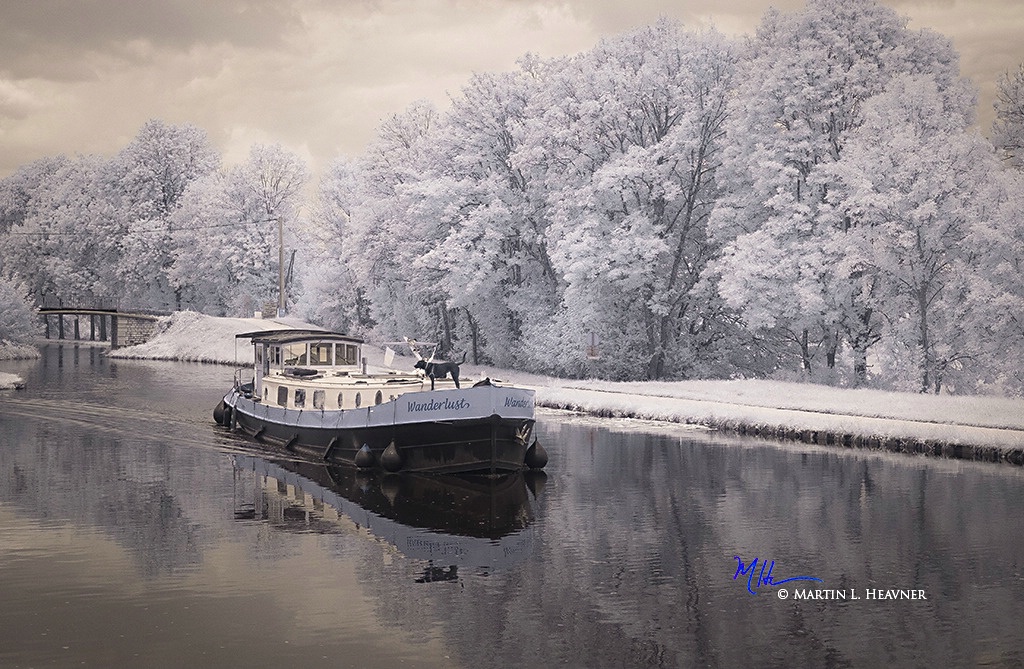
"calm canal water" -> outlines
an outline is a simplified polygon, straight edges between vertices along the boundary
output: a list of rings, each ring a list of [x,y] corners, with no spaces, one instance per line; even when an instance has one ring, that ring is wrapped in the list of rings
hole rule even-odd
[[[212,424],[211,410],[233,375],[225,366],[107,360],[95,348],[51,347],[40,361],[0,363],[26,378],[27,390],[0,392],[0,666],[291,667],[737,667],[1024,666],[1024,521],[1024,473],[1021,468],[767,443],[671,428],[542,413],[538,430],[551,458],[545,479],[516,478],[488,486],[399,477],[386,478],[274,459]],[[916,599],[878,599],[891,589]],[[834,599],[802,599],[816,590]],[[780,582],[799,575],[821,579]]]

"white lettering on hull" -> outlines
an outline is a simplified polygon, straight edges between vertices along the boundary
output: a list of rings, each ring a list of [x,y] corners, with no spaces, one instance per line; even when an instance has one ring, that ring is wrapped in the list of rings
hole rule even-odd
[[[443,401],[432,400],[425,402],[415,402],[411,401],[407,402],[407,409],[409,413],[431,411],[456,411],[470,409],[472,405],[466,398],[461,398],[457,400],[444,399]]]

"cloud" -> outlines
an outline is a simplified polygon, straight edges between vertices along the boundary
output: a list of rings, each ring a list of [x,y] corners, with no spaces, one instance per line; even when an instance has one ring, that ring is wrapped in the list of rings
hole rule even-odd
[[[293,4],[274,0],[247,0],[236,2],[210,2],[206,0],[133,0],[129,2],[112,2],[108,0],[47,0],[40,2],[4,2],[0,8],[0,60],[7,75],[17,78],[41,77],[66,80],[79,79],[89,71],[81,63],[97,53],[121,58],[126,65],[139,61],[127,46],[133,43],[149,43],[158,49],[165,48],[184,50],[196,45],[225,43],[250,47],[275,48],[279,42],[281,32],[298,21]]]
[[[371,137],[378,123],[423,98],[443,108],[475,72],[516,68],[516,60],[533,47],[545,57],[588,49],[599,38],[591,27],[560,7],[535,6],[521,3],[377,2],[361,11],[338,12],[324,5],[305,7],[301,26],[282,37],[282,47],[274,52],[234,49],[216,80],[205,81],[210,91],[221,91],[218,115],[240,117],[251,132],[225,139],[227,153],[239,156],[248,150],[236,144],[259,126],[283,129],[280,136],[287,148],[307,145],[321,168],[341,153],[357,154]]]
[[[134,0],[49,0],[0,2],[0,177],[31,160],[61,153],[113,153],[125,145],[148,119],[159,118],[169,123],[191,123],[207,131],[230,165],[246,158],[251,141],[275,142],[310,159],[315,172],[340,155],[360,152],[381,121],[423,98],[443,109],[474,72],[508,71],[526,52],[549,58],[588,50],[602,39],[668,16],[693,29],[712,24],[728,34],[752,33],[768,5],[788,12],[804,6],[804,0],[754,0],[726,3],[715,0],[564,0],[558,3],[536,0]],[[1019,38],[1022,22],[1019,0],[952,1],[885,0],[901,14],[912,16],[911,27],[929,27],[952,37],[963,54],[963,68],[989,99],[998,75],[1024,58]]]
[[[30,113],[39,108],[40,104],[36,96],[22,85],[5,79],[0,78],[0,125],[6,119],[14,119],[21,120],[27,118]]]

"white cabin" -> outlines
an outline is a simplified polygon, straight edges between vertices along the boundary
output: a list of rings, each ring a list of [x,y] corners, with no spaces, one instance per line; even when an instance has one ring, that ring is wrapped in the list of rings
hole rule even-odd
[[[236,335],[251,340],[254,347],[254,372],[252,400],[269,405],[293,409],[328,411],[359,409],[391,401],[405,393],[430,389],[430,382],[421,373],[390,371],[367,373],[362,351],[363,340],[346,335],[324,331],[291,329],[253,332]],[[438,389],[447,389],[449,384],[440,382]]]

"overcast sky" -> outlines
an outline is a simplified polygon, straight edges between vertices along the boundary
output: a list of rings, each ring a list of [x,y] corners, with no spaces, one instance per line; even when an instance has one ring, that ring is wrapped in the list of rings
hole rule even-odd
[[[424,97],[443,108],[473,72],[510,70],[527,51],[546,57],[580,53],[601,39],[656,20],[661,15],[679,19],[688,28],[712,25],[731,35],[750,34],[769,5],[788,11],[804,6],[802,0],[334,0],[0,0],[0,178],[32,160],[62,153],[112,154],[129,142],[146,120],[156,117],[170,123],[191,123],[207,131],[229,165],[242,161],[253,143],[278,143],[305,158],[316,172],[337,156],[359,154],[381,120]],[[1024,0],[882,0],[910,21],[910,28],[930,28],[952,38],[962,57],[962,71],[981,89],[980,126],[987,133],[996,79],[1024,61]]]

